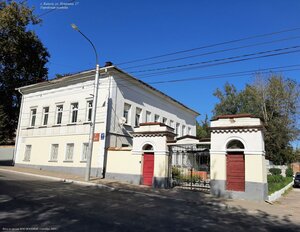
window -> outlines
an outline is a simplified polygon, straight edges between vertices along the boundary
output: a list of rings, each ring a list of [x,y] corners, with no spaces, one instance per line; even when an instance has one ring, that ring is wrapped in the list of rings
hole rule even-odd
[[[130,111],[131,105],[130,105],[126,103],[124,105],[123,117],[126,119],[125,123],[128,124],[130,123],[130,119],[129,121],[130,115]]]
[[[26,145],[25,149],[24,160],[25,161],[30,161],[31,151],[32,145]]]
[[[170,127],[174,128],[174,121],[172,120],[170,120]]]
[[[86,121],[91,121],[92,119],[92,112],[93,102],[94,101],[90,100],[88,101],[87,102],[87,110]]]
[[[181,135],[184,136],[186,134],[185,130],[185,126],[183,124],[182,126],[182,131]]]
[[[86,161],[87,159],[88,154],[89,150],[89,143],[83,143],[82,155],[81,159],[82,161]]]
[[[56,124],[61,124],[62,122],[63,109],[63,105],[57,105],[56,108]]]
[[[160,116],[156,114],[155,115],[154,120],[155,122],[159,122],[160,118]]]
[[[74,144],[75,143],[68,143],[66,147],[66,153],[65,160],[67,161],[71,161],[73,160]]]
[[[166,126],[167,124],[167,118],[163,117],[163,122]]]
[[[77,122],[78,110],[78,103],[72,103],[71,106],[71,123],[75,123]]]
[[[51,146],[51,150],[50,161],[57,161],[58,155],[58,151],[59,145],[57,144],[52,144]]]
[[[44,107],[43,110],[42,125],[47,125],[48,123],[49,111],[49,107]]]
[[[30,112],[30,126],[33,127],[35,126],[36,121],[36,117],[37,109],[35,108],[33,109],[31,109]]]
[[[179,137],[180,137],[179,133],[179,129],[180,125],[179,123],[176,123],[175,135],[176,133],[178,138]]]
[[[141,115],[142,109],[141,109],[137,107],[136,109],[135,120],[135,125],[136,127],[139,126],[140,122]]]
[[[245,148],[244,145],[241,141],[237,140],[230,140],[232,141],[228,142],[226,148],[229,149],[243,149]]]
[[[146,112],[146,122],[150,122],[151,120],[151,112],[147,111]]]
[[[191,128],[189,126],[188,128],[188,135],[192,135],[191,132]]]

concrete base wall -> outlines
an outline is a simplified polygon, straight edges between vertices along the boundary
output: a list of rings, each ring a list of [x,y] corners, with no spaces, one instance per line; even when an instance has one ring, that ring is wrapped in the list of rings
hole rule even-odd
[[[168,178],[164,177],[154,177],[153,183],[153,187],[156,188],[169,188],[170,186],[170,182]]]
[[[137,184],[137,185],[141,184],[142,180],[142,176],[140,175],[130,174],[114,173],[108,173],[110,172],[106,173],[105,178],[109,179],[113,179],[123,181],[125,181],[132,184]]]
[[[226,181],[224,180],[211,180],[210,184],[211,186],[211,193],[216,196],[221,197],[236,199],[242,199],[259,201],[263,201],[267,199],[268,193],[268,187],[267,183],[249,182],[245,182],[245,192],[235,191],[227,191],[226,188]]]
[[[69,174],[73,174],[81,176],[84,176],[85,174],[85,170],[87,170],[83,167],[74,167],[56,166],[37,165],[26,164],[22,164],[16,163],[15,166],[20,167],[28,168],[32,168],[36,169],[49,171],[66,173]],[[91,168],[91,176],[100,177],[102,177],[102,168]]]
[[[109,179],[113,179],[127,182],[129,183],[138,185],[143,183],[143,176],[141,175],[128,174],[116,173],[106,173],[106,178]],[[169,188],[169,182],[168,178],[162,177],[153,177],[153,187],[156,188]]]

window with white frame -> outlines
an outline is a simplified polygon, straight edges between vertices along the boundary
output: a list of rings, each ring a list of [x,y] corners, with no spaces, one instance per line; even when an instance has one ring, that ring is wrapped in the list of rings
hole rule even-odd
[[[126,103],[124,105],[123,117],[127,120],[125,122],[126,124],[130,124],[130,113],[131,105]]]
[[[75,103],[71,103],[71,118],[70,122],[72,123],[76,123],[77,122],[78,112],[78,104],[77,102]]]
[[[147,111],[146,112],[146,122],[151,122],[151,112]]]
[[[84,161],[88,160],[87,159],[87,157],[89,150],[89,143],[83,143],[82,152],[81,160]]]
[[[191,129],[192,128],[188,127],[188,135],[191,135]]]
[[[92,112],[93,102],[94,101],[90,100],[88,101],[87,102],[87,108],[86,121],[90,122],[92,119]]]
[[[31,151],[32,145],[27,145],[25,146],[24,161],[30,161]]]
[[[36,123],[37,109],[36,108],[32,108],[30,111],[30,126],[33,127],[34,127]]]
[[[51,147],[50,161],[57,161],[58,156],[58,152],[59,144],[52,144]]]
[[[42,121],[42,125],[47,125],[48,124],[49,112],[49,107],[43,107],[43,112]]]
[[[140,123],[141,118],[141,114],[142,110],[141,108],[136,107],[135,120],[135,126],[138,127]]]
[[[63,105],[57,105],[56,108],[56,124],[60,124],[62,123],[63,109]]]
[[[186,128],[183,124],[182,126],[182,130],[181,134],[183,137],[186,133],[185,130]]]
[[[65,160],[68,161],[72,161],[73,159],[74,147],[74,143],[68,143],[66,146],[66,151]]]
[[[177,137],[180,137],[179,130],[180,125],[181,124],[177,123],[176,124],[175,134],[177,134]]]
[[[159,122],[160,118],[160,116],[156,114],[155,115],[154,120],[155,122]]]
[[[175,130],[174,125],[174,121],[172,120],[170,120],[170,124],[169,124],[171,128],[174,128]]]
[[[163,121],[162,121],[166,126],[167,124],[167,118],[163,117]]]

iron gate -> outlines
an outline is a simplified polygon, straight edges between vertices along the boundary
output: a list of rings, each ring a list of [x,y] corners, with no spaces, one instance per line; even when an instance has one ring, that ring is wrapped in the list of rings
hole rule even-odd
[[[173,187],[177,187],[185,189],[197,190],[204,191],[210,191],[210,160],[209,147],[204,145],[181,145],[170,145],[169,148],[171,155],[171,172],[172,180],[171,182]]]

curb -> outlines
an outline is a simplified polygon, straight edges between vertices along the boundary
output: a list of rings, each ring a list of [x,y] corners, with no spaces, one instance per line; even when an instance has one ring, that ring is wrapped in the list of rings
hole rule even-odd
[[[281,189],[273,193],[267,197],[267,201],[272,203],[273,202],[279,199],[286,190],[290,188],[293,184],[293,181],[291,182]]]
[[[15,173],[21,174],[25,175],[30,176],[47,179],[55,181],[65,182],[68,183],[72,183],[77,185],[86,186],[93,186],[101,188],[103,188],[111,190],[115,190],[115,188],[101,184],[94,183],[82,181],[79,181],[70,179],[55,177],[44,175],[35,174],[31,173],[24,172],[11,170],[5,169],[1,169],[0,167],[0,171]]]

